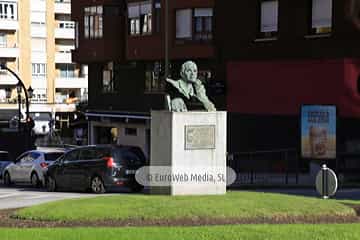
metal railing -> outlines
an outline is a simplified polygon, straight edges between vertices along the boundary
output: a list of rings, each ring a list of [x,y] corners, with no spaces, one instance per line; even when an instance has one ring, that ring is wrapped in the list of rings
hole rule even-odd
[[[235,185],[247,184],[251,185],[256,184],[266,184],[272,182],[281,185],[290,183],[290,177],[293,183],[298,184],[299,182],[299,173],[301,172],[301,168],[299,164],[299,158],[297,149],[277,149],[279,150],[246,152],[241,152],[229,153],[227,159],[227,165],[235,171],[237,175]]]

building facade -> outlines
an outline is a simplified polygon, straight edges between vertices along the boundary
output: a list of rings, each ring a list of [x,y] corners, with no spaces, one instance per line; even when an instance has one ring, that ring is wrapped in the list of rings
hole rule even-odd
[[[178,79],[180,67],[184,61],[191,59],[195,61],[199,68],[199,76],[205,83],[214,83],[216,73],[216,61],[213,42],[213,30],[214,0],[182,1],[178,0],[172,1],[122,1],[96,0],[91,2],[87,1],[77,1],[72,3],[72,17],[78,27],[77,33],[79,45],[73,52],[73,59],[78,62],[88,64],[89,68],[89,109],[87,115],[89,122],[89,139],[91,144],[115,142],[121,144],[133,144],[141,146],[145,152],[149,153],[150,129],[150,111],[164,109],[165,105],[164,82],[165,66],[165,31],[169,32],[168,37],[169,77]],[[168,9],[168,19],[167,30],[165,26],[165,2],[169,2]],[[217,97],[224,100],[223,96]]]
[[[200,77],[208,87],[208,92],[218,109],[228,110],[228,153],[235,153],[292,149],[296,161],[293,171],[309,171],[310,160],[299,159],[300,143],[300,106],[307,104],[323,105],[328,104],[337,106],[338,118],[337,149],[339,154],[356,154],[360,148],[360,129],[357,123],[360,116],[360,97],[359,92],[360,54],[358,44],[360,36],[356,0],[339,1],[331,0],[241,0],[215,1],[211,0],[173,1],[158,0],[148,1],[80,0],[72,3],[72,18],[75,22],[78,46],[73,51],[73,58],[77,62],[89,65],[89,107],[88,114],[90,143],[118,143],[139,145],[148,153],[150,134],[149,127],[151,110],[164,109],[164,90],[165,54],[169,56],[170,77],[176,79],[181,65],[185,60],[192,59],[198,64]],[[243,164],[254,167],[268,165],[263,171],[284,171],[289,168],[288,162],[281,162],[276,154],[276,160],[258,164]],[[345,160],[333,161],[335,167],[349,168],[358,166],[357,162],[350,158]]]
[[[216,1],[216,44],[219,61],[224,63],[223,68],[227,83],[227,109],[230,114],[230,131],[229,148],[231,152],[254,151],[267,151],[275,149],[295,149],[300,159],[300,136],[301,130],[300,113],[302,105],[335,105],[337,109],[337,147],[338,159],[327,163],[337,169],[360,169],[360,165],[353,155],[359,154],[360,138],[359,118],[360,114],[360,76],[360,61],[359,41],[360,33],[356,26],[359,11],[354,8],[358,1],[314,0],[299,0],[295,1],[277,0],[247,0],[241,1],[232,0],[228,1]],[[312,159],[301,160],[307,170]],[[270,166],[269,170],[278,171]],[[281,164],[286,167],[287,162]]]
[[[87,66],[73,63],[71,54],[71,50],[75,48],[75,23],[71,21],[71,0],[34,0],[30,1],[10,0],[2,0],[0,3],[0,61],[19,75],[27,89],[30,85],[34,92],[31,100],[30,111],[66,112],[75,110],[75,105],[70,103],[69,99],[74,98],[80,99],[87,98]],[[8,104],[16,102],[17,94],[14,89],[11,97],[6,96],[5,86],[13,88],[18,81],[5,70],[0,73],[0,100],[1,108],[17,108],[16,104],[12,106]]]

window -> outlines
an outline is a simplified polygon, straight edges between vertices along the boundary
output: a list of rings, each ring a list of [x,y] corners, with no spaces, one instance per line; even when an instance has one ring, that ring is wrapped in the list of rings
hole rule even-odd
[[[64,157],[64,159],[63,157],[64,161],[78,161],[79,159],[79,154],[80,150],[72,150],[72,151],[67,153]]]
[[[46,39],[44,38],[32,38],[31,41],[31,47],[33,52],[46,52]]]
[[[32,76],[45,76],[46,74],[46,64],[42,63],[32,63]]]
[[[115,77],[114,66],[114,62],[110,62],[106,64],[103,69],[103,78],[102,85],[103,83],[102,90],[104,92],[113,92],[115,91],[115,87],[114,83]]]
[[[88,39],[95,39],[102,38],[103,36],[103,7],[101,6],[91,6],[93,7],[88,7],[84,8],[84,37]]]
[[[212,38],[212,24],[213,10],[210,8],[199,8],[194,10],[194,21],[195,29],[194,27],[195,40],[211,40]]]
[[[137,136],[137,128],[125,128],[125,135],[130,136]]]
[[[90,149],[90,148],[88,149],[83,149],[81,150],[79,155],[80,155],[79,159],[84,160],[89,160],[96,159],[97,156],[96,151],[95,149]]]
[[[176,38],[179,39],[187,39],[191,40],[192,38],[192,9],[184,9],[182,10],[177,10],[176,13]]]
[[[34,88],[33,98],[32,96],[31,101],[33,103],[46,103],[47,101],[47,89],[45,88]]]
[[[278,29],[278,1],[267,1],[267,0],[261,2],[260,23],[260,37],[263,38],[275,37],[277,35]]]
[[[20,164],[22,164],[31,163],[32,159],[29,152],[28,154],[27,152],[27,154],[20,158],[19,160]]]
[[[145,78],[145,92],[151,93],[152,92],[157,92],[155,93],[162,92],[165,90],[165,84],[164,80],[160,77],[161,75],[162,70],[163,67],[160,62],[156,62],[153,64],[148,64],[146,65]]]
[[[75,76],[75,64],[58,64],[58,66],[57,66],[60,72],[60,77],[63,78],[74,78]]]
[[[0,2],[0,19],[13,20],[17,20],[17,3],[7,2]]]
[[[129,30],[129,34],[132,35],[137,35],[144,34],[142,35],[151,34],[152,32],[152,6],[151,1],[148,1],[144,2],[129,4],[128,8]]]
[[[7,41],[6,34],[0,33],[0,47],[7,47]]]
[[[176,11],[176,39],[180,40],[207,41],[211,40],[213,35],[212,33],[213,29],[213,8],[196,8],[194,9],[182,9]]]
[[[34,160],[40,157],[42,155],[39,153],[35,152],[31,152],[30,155],[31,159]]]
[[[311,29],[311,33],[314,34],[322,34],[331,32],[332,26],[332,0],[312,0],[312,10]]]
[[[54,152],[50,153],[45,153],[44,156],[45,161],[54,161],[58,159],[59,157],[63,156],[63,153],[61,152]]]
[[[46,12],[44,11],[32,11],[30,17],[31,24],[35,26],[36,25],[45,25],[46,19]]]
[[[130,151],[123,151],[122,154],[122,160],[123,160],[125,164],[130,165],[140,165],[144,163],[145,162],[141,160],[143,159],[138,158],[140,157],[134,153]]]
[[[59,28],[66,29],[74,29],[75,27],[75,22],[69,21],[59,21],[58,26]]]
[[[157,33],[161,32],[160,31],[161,15],[161,4],[160,0],[155,0],[154,3],[154,17],[155,21],[154,26],[155,29],[153,30]]]

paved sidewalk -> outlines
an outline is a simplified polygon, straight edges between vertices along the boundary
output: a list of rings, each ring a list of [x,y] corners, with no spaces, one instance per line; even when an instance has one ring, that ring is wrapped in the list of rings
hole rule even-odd
[[[92,197],[99,196],[94,194],[80,193],[51,192],[47,192],[46,190],[37,189],[24,187],[14,187],[10,188],[0,187],[0,209],[4,209],[17,208],[35,205],[48,202],[66,199],[73,198],[77,198]]]

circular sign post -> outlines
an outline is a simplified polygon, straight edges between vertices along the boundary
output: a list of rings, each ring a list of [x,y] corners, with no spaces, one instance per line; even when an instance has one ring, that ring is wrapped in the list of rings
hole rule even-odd
[[[326,199],[335,194],[338,186],[338,181],[336,175],[333,170],[329,168],[324,164],[319,172],[316,177],[316,189],[323,199]]]

